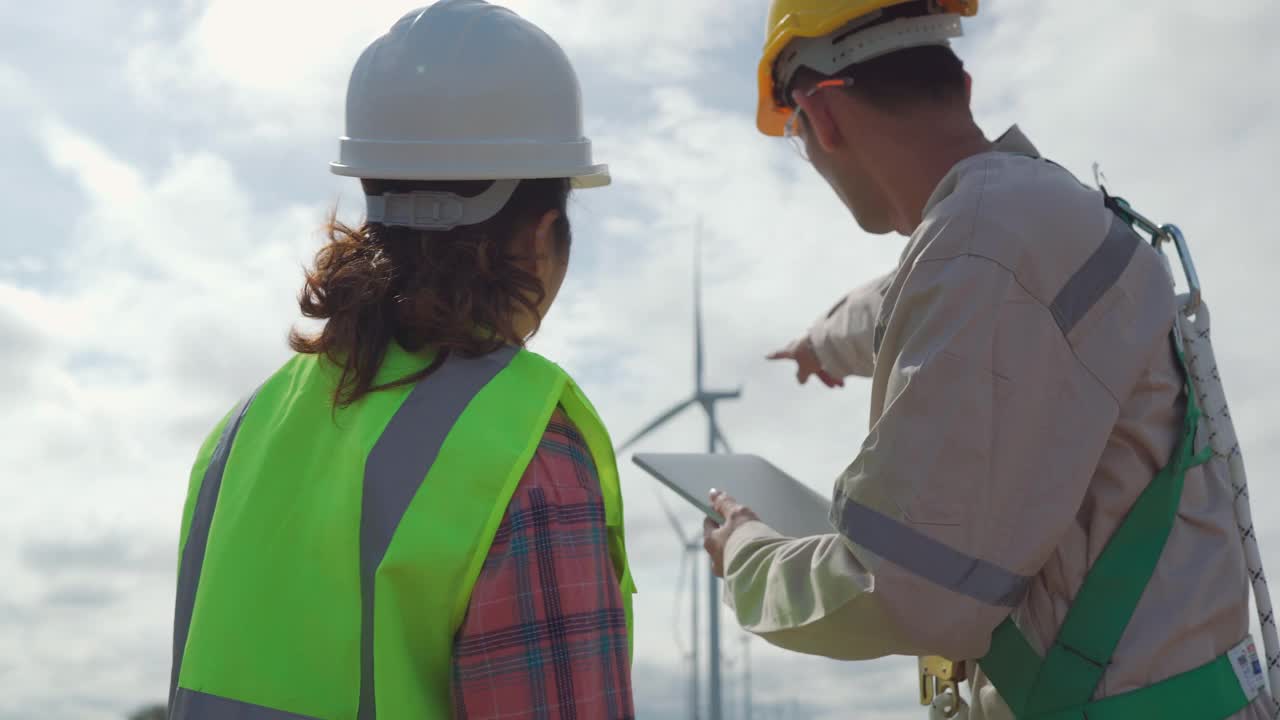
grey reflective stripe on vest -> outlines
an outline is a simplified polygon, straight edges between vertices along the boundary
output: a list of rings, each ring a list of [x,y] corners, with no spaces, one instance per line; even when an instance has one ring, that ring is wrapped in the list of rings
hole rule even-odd
[[[1063,334],[1069,334],[1083,317],[1120,278],[1136,251],[1141,239],[1134,230],[1117,217],[1112,217],[1109,231],[1102,244],[1070,279],[1051,304],[1050,309]]]
[[[256,390],[233,411],[217,442],[202,480],[182,554],[175,606],[173,655],[169,701],[172,719],[184,717],[173,713],[183,657],[191,623],[193,609],[212,520],[226,464],[236,435],[247,411],[257,393]]]
[[[171,706],[170,715],[171,720],[318,720],[317,718],[296,714],[186,689],[179,689]]]
[[[371,720],[376,716],[374,677],[374,589],[376,573],[403,516],[434,462],[449,432],[477,393],[506,368],[518,352],[516,348],[506,347],[481,358],[450,357],[438,369],[415,386],[382,433],[366,460],[361,512],[360,541],[362,609],[361,628],[361,686],[358,719]]]
[[[885,559],[934,584],[993,606],[1016,607],[1032,578],[1015,574],[986,561],[966,555],[895,520],[850,499],[846,498],[839,524],[842,533],[852,541]]]

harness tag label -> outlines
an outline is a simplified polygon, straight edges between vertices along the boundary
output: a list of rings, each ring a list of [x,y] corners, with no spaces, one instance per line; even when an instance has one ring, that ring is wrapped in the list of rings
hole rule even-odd
[[[1229,659],[1242,689],[1247,698],[1252,702],[1265,687],[1265,678],[1255,642],[1250,636],[1228,652]]]

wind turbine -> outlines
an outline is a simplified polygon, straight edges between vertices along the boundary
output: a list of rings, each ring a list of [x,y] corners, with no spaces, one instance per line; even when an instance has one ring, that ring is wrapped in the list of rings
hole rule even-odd
[[[663,511],[681,544],[681,562],[678,582],[683,583],[687,570],[691,584],[691,644],[690,649],[685,655],[690,662],[689,703],[689,720],[699,720],[701,716],[700,708],[699,655],[700,636],[699,625],[699,591],[697,557],[702,550],[701,539],[696,533],[687,537],[678,520],[663,497],[655,489],[654,492]],[[682,587],[678,584],[675,601],[678,607]],[[692,565],[688,561],[691,554],[695,561]],[[678,639],[678,625],[673,627]]]
[[[701,406],[708,420],[708,453],[715,453],[719,445],[727,454],[732,451],[716,420],[716,402],[741,398],[741,388],[733,391],[711,390],[704,386],[705,359],[702,314],[701,259],[702,223],[699,219],[695,245],[694,282],[695,380],[693,394],[656,418],[616,449],[619,455],[690,407]],[[722,720],[719,604],[719,586],[708,561],[708,618],[709,632],[708,655],[709,720]],[[698,718],[698,670],[697,585],[695,568],[693,588],[693,677],[694,719]],[[673,515],[666,509],[667,514],[687,552],[691,544],[695,552],[701,547],[696,531],[692,540],[684,535]]]

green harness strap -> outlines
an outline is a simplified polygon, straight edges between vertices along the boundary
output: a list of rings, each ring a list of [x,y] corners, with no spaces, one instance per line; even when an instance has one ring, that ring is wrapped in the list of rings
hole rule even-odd
[[[1185,379],[1187,406],[1180,439],[1170,461],[1147,486],[1086,577],[1056,639],[1042,660],[1010,618],[994,631],[990,651],[978,663],[1019,720],[1115,720],[1156,717],[1192,717],[1205,720],[1223,719],[1243,709],[1249,701],[1226,655],[1190,671],[1145,688],[1094,702],[1090,701],[1156,567],[1175,520],[1187,471],[1208,461],[1213,455],[1211,447],[1196,455],[1194,446],[1201,413],[1177,336],[1172,339]]]

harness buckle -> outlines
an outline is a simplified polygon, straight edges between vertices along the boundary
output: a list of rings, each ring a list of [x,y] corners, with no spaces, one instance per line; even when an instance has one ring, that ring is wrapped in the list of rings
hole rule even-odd
[[[920,691],[920,705],[925,706],[931,705],[936,697],[950,692],[956,699],[944,715],[947,718],[954,718],[961,708],[958,684],[966,679],[966,667],[963,661],[952,661],[940,656],[923,656],[918,659]]]

